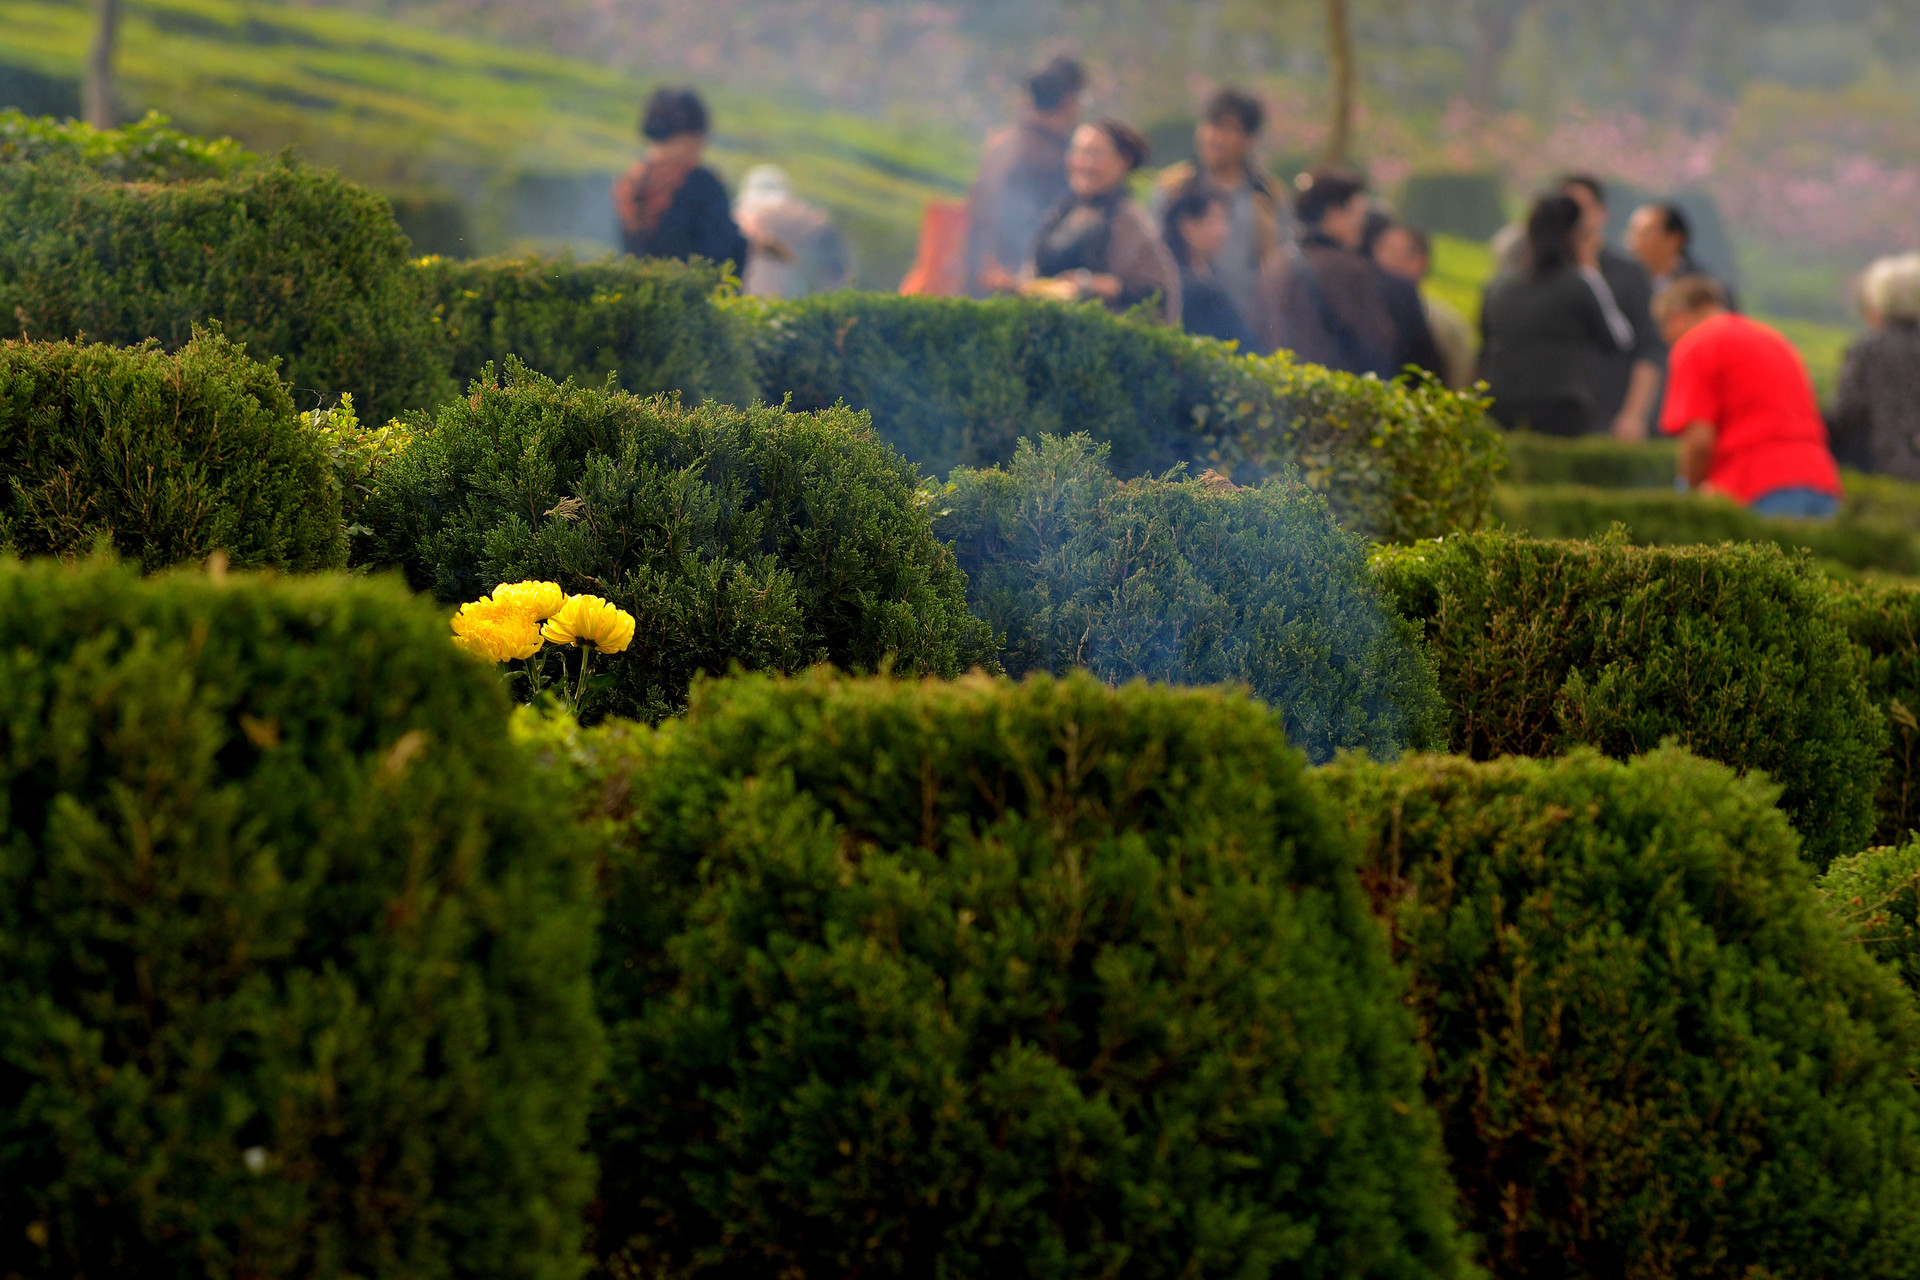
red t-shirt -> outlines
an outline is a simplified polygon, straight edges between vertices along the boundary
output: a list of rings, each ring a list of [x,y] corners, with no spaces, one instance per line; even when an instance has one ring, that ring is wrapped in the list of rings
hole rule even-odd
[[[1810,381],[1795,349],[1778,331],[1738,314],[1724,314],[1701,323],[1675,343],[1669,360],[1669,381],[1660,423],[1663,432],[1676,435],[1695,421],[1713,424],[1716,435],[1706,484],[1744,504],[1779,489],[1804,487],[1840,496],[1840,479]]]

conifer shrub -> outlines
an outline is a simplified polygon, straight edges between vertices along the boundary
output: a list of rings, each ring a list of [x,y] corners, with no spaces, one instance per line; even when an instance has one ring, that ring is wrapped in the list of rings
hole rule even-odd
[[[1782,804],[1818,865],[1865,847],[1875,826],[1874,805],[1888,745],[1881,713],[1868,696],[1864,657],[1853,647],[1825,581],[1805,564],[1764,546],[1644,548],[1627,545],[1617,536],[1596,542],[1543,542],[1495,531],[1382,551],[1373,560],[1381,581],[1404,615],[1422,624],[1447,717],[1450,749],[1481,761],[1504,755],[1546,756],[1585,744],[1617,759],[1650,751],[1669,739],[1740,771],[1762,770],[1782,785]]]
[[[0,1060],[0,1271],[25,1277],[468,1277],[573,1280],[593,1168],[581,1146],[602,1052],[587,967],[597,908],[586,853],[538,770],[512,746],[498,680],[447,642],[445,619],[391,583],[328,577],[262,579],[155,576],[96,561],[0,563]]]
[[[1883,582],[1836,588],[1833,599],[1853,641],[1864,651],[1866,681],[1870,697],[1884,715],[1889,753],[1878,796],[1875,841],[1883,845],[1895,845],[1920,828],[1920,696],[1920,588]]]
[[[819,409],[841,402],[871,413],[878,434],[932,475],[1009,462],[1019,439],[1082,432],[1110,447],[1113,470],[1126,479],[1188,461],[1248,482],[1295,467],[1351,529],[1383,540],[1400,541],[1474,527],[1482,520],[1501,457],[1498,434],[1486,425],[1483,401],[1427,382],[1387,383],[1296,363],[1287,355],[1253,359],[1149,321],[1112,316],[1097,306],[1069,307],[1035,299],[970,300],[844,293],[775,304],[746,300],[736,305],[753,313],[762,392],[772,402],[790,394],[794,408]]]
[[[150,343],[131,349],[57,342],[0,341],[0,546],[20,555],[85,555],[103,541],[149,570],[224,552],[233,566],[311,570],[340,566],[345,558],[339,507],[322,444],[298,417],[272,366],[255,362],[217,333],[197,335],[173,355]]]
[[[195,327],[217,321],[257,359],[281,358],[280,371],[302,409],[351,392],[361,413],[376,421],[447,398],[453,390],[421,277],[407,261],[408,248],[385,199],[336,175],[283,156],[216,176],[169,182],[111,180],[77,159],[52,154],[0,165],[0,313],[17,334],[40,339],[81,337],[131,346],[151,336],[172,350],[189,342]]]
[[[1464,1201],[1462,1227],[1478,1236],[1495,1280],[1731,1277],[1909,1277],[1920,1242],[1920,1101],[1911,1072],[1920,1038],[1912,997],[1827,914],[1769,784],[1668,747],[1620,764],[1585,750],[1551,761],[1420,756],[1387,766],[1350,757],[1316,774],[1363,844],[1362,877],[1391,927],[1424,1041],[1428,1093],[1441,1118],[1450,1164]]]
[[[851,410],[796,415],[765,406],[684,408],[671,400],[557,383],[511,360],[503,377],[486,372],[467,398],[443,406],[434,422],[418,422],[412,443],[381,471],[366,507],[370,563],[401,566],[412,584],[450,603],[477,598],[501,583],[535,578],[606,598],[636,617],[632,647],[609,663],[589,711],[653,720],[680,711],[695,673],[723,674],[733,666],[788,672],[826,661],[848,670],[953,676],[977,665],[997,669],[993,633],[967,611],[964,576],[936,537],[913,468],[879,442]]]
[[[1107,448],[1077,436],[1021,442],[1009,466],[993,470],[956,469],[939,502],[935,533],[953,542],[974,611],[1004,638],[1001,657],[1009,675],[1084,667],[1111,683],[1137,678],[1187,684],[1242,683],[1281,712],[1290,739],[1316,761],[1349,747],[1391,757],[1407,746],[1437,746],[1438,691],[1415,629],[1395,613],[1369,572],[1364,541],[1337,526],[1322,498],[1296,479],[1276,479],[1246,489],[1172,474],[1120,483],[1107,469]]]
[[[715,304],[726,277],[719,266],[625,257],[593,262],[528,257],[459,261],[431,257],[419,263],[446,340],[454,379],[463,388],[490,363],[500,365],[511,355],[554,380],[599,386],[614,376],[623,390],[642,395],[678,391],[689,404],[710,401],[747,405],[757,396],[756,374],[744,314]]]
[[[608,1091],[592,1125],[601,1174],[593,1250],[609,1275],[1445,1277],[1463,1272],[1400,985],[1349,861],[1273,715],[1238,694],[1138,685],[1115,691],[1088,677],[901,682],[816,672],[795,681],[760,676],[698,685],[689,714],[654,731],[620,725],[555,747],[579,762],[583,794],[608,827],[598,991],[612,1049]]]
[[[1910,834],[1898,845],[1876,847],[1834,861],[1817,882],[1831,912],[1855,933],[1868,950],[1900,976],[1910,989],[1920,994],[1920,836]]]

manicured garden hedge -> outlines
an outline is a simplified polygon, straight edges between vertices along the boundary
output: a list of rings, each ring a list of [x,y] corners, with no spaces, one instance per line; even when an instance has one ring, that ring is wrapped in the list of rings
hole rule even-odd
[[[1375,568],[1403,614],[1422,623],[1447,710],[1451,749],[1481,760],[1508,754],[1547,755],[1585,744],[1619,759],[1651,750],[1671,736],[1697,753],[1743,770],[1762,769],[1784,787],[1783,804],[1817,863],[1866,847],[1888,743],[1882,713],[1869,698],[1865,667],[1823,578],[1768,546],[1639,548],[1613,538],[1594,543],[1544,542],[1491,531],[1381,552]]]
[[[818,672],[796,681],[758,677],[699,685],[689,715],[654,731],[619,725],[548,745],[578,762],[586,804],[610,824],[598,990],[613,1052],[608,1089],[592,1127],[602,1186],[593,1217],[596,1256],[611,1275],[1443,1277],[1464,1272],[1401,989],[1349,859],[1274,715],[1240,695],[1134,685],[1117,692],[1082,674],[1066,680],[856,681]]]
[[[1605,435],[1563,438],[1526,431],[1503,432],[1507,465],[1501,480],[1517,486],[1558,486],[1573,485],[1610,489],[1673,490],[1678,468],[1677,448],[1669,441],[1622,442]]]
[[[30,116],[16,110],[0,110],[0,164],[52,160],[78,163],[107,178],[130,182],[159,182],[195,178],[222,178],[259,159],[230,139],[208,139],[170,128],[166,116],[151,111],[141,120],[118,129],[101,130],[82,122]]]
[[[0,547],[19,555],[86,555],[102,541],[151,570],[224,552],[233,566],[311,570],[339,566],[346,556],[339,506],[322,444],[299,418],[272,367],[252,361],[219,335],[200,335],[171,356],[152,344],[136,348],[0,341]]]
[[[492,674],[447,644],[445,618],[391,584],[339,579],[141,578],[129,567],[0,562],[0,1009],[0,1257],[8,1274],[28,1276],[575,1279],[592,1166],[581,1145],[602,1049],[587,969],[595,912],[587,853],[508,734],[507,705]]]
[[[1323,499],[1296,480],[1271,480],[1254,489],[1173,476],[1119,483],[1106,466],[1106,447],[1077,436],[1021,443],[1011,464],[999,470],[958,469],[938,499],[937,536],[952,540],[974,611],[1004,638],[1002,660],[1011,675],[1085,667],[1109,682],[1139,678],[1188,684],[1239,682],[1281,711],[1290,738],[1317,761],[1351,747],[1390,757],[1406,747],[1436,745],[1439,694],[1415,632],[1384,600],[1367,567],[1364,542],[1335,524]]]
[[[277,356],[298,405],[304,409],[350,391],[363,414],[375,421],[446,398],[453,390],[421,277],[407,261],[407,243],[383,198],[331,173],[282,158],[237,168],[227,176],[162,183],[114,181],[58,154],[0,164],[0,312],[13,333],[41,339],[78,337],[129,345],[153,336],[171,349],[187,343],[195,326],[218,321],[259,360]]]
[[[1818,881],[1830,911],[1855,933],[1871,953],[1894,970],[1915,993],[1920,993],[1920,838],[1910,835],[1899,845],[1877,847],[1835,861]]]
[[[622,389],[642,396],[678,390],[689,403],[717,401],[747,406],[757,395],[756,372],[743,314],[715,304],[724,277],[718,267],[618,258],[589,263],[528,257],[457,262],[435,257],[419,262],[447,348],[453,376],[463,389],[490,363],[501,365],[510,355],[555,380],[599,386],[613,374]]]
[[[606,598],[635,615],[638,630],[631,649],[610,662],[591,712],[655,720],[680,711],[695,673],[723,674],[732,666],[790,672],[824,661],[849,670],[954,676],[976,665],[997,668],[992,631],[967,612],[964,577],[935,535],[912,468],[875,439],[858,417],[845,409],[793,416],[775,408],[681,407],[669,400],[555,383],[510,361],[504,377],[484,376],[470,396],[443,406],[435,423],[416,422],[413,442],[381,471],[366,507],[370,563],[403,567],[411,584],[449,603],[477,598],[501,583],[535,578]]]
[[[773,403],[789,392],[797,409],[825,408],[841,401],[871,413],[877,432],[930,474],[943,475],[956,466],[991,466],[1010,460],[1020,437],[1083,432],[1111,448],[1113,469],[1126,478],[1188,461],[1249,481],[1294,465],[1351,529],[1395,542],[1477,525],[1500,460],[1498,437],[1485,423],[1481,401],[1426,383],[1408,387],[1295,364],[1287,356],[1251,360],[1151,322],[1115,318],[1097,306],[1069,307],[1032,299],[966,300],[848,293],[779,304],[735,303],[755,315],[762,391]]]
[[[1770,785],[1668,748],[1620,765],[1586,750],[1556,761],[1414,758],[1389,767],[1349,757],[1315,776],[1344,808],[1365,849],[1362,872],[1407,967],[1453,1173],[1465,1202],[1463,1227],[1479,1236],[1496,1280],[1760,1276],[1909,1277],[1920,1250],[1920,1101],[1911,1072],[1920,1050],[1920,1021],[1910,995],[1825,912]]]
[[[1870,696],[1885,718],[1890,753],[1878,796],[1876,842],[1889,845],[1902,841],[1920,826],[1920,640],[1920,588],[1885,582],[1835,588],[1834,602],[1852,638],[1866,653],[1865,675]]]

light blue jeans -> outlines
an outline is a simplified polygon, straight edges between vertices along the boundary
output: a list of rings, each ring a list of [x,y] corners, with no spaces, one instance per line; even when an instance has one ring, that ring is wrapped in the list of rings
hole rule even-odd
[[[1823,519],[1831,519],[1837,514],[1838,502],[1834,495],[1809,487],[1800,486],[1777,489],[1764,494],[1749,504],[1749,509],[1757,515]]]

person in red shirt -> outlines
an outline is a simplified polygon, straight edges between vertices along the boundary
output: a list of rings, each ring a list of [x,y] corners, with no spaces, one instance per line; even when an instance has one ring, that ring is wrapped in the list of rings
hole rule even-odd
[[[1692,274],[1674,282],[1656,299],[1655,312],[1671,350],[1668,392],[1659,424],[1664,433],[1680,437],[1680,475],[1690,489],[1723,494],[1764,515],[1830,518],[1837,512],[1841,480],[1809,377],[1792,345],[1778,331],[1729,310],[1724,289],[1710,277]]]

